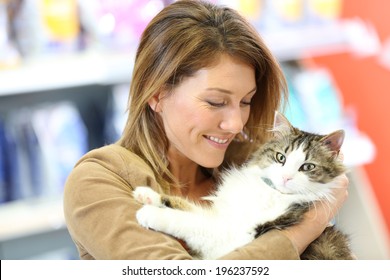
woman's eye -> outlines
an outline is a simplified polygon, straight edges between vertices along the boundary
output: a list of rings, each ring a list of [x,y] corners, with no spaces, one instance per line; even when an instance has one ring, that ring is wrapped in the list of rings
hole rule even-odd
[[[227,102],[222,101],[224,102],[219,102],[207,101],[208,104],[214,107],[221,107],[227,104],[225,103]]]
[[[281,154],[283,153],[277,152],[276,157],[276,159],[279,163],[284,164],[286,160],[286,159],[285,155]]]
[[[304,164],[300,167],[299,171],[309,171],[313,170],[316,166],[314,164],[310,163],[306,163]]]
[[[243,101],[240,103],[244,106],[250,106],[251,105],[251,101]]]

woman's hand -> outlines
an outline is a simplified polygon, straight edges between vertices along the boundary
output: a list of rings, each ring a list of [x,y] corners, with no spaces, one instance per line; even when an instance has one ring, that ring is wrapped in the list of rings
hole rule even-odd
[[[348,196],[348,187],[349,181],[346,175],[342,175],[337,178],[338,187],[333,189],[334,200],[330,202],[325,202],[319,201],[311,210],[306,213],[302,222],[296,225],[290,227],[282,231],[292,242],[295,246],[300,254],[302,254],[308,245],[316,239],[324,230],[340,209]]]

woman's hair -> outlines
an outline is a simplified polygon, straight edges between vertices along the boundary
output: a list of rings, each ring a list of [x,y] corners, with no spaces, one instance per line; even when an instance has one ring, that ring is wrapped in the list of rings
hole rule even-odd
[[[151,21],[144,31],[137,51],[131,83],[129,101],[129,115],[123,134],[120,140],[120,144],[138,155],[151,166],[158,181],[165,190],[171,183],[175,183],[175,179],[169,171],[166,156],[169,143],[160,118],[150,107],[148,102],[151,98],[162,90],[170,90],[179,84],[184,78],[193,75],[196,71],[216,64],[223,53],[239,59],[254,68],[255,72],[257,91],[251,102],[250,116],[245,128],[245,133],[251,144],[247,145],[243,142],[231,142],[225,157],[225,163],[233,163],[237,164],[246,159],[255,143],[263,143],[269,135],[267,130],[272,124],[275,110],[279,109],[283,95],[287,93],[287,88],[284,76],[279,65],[256,31],[245,18],[236,11],[230,8],[201,1],[182,0],[177,1],[166,7]]]

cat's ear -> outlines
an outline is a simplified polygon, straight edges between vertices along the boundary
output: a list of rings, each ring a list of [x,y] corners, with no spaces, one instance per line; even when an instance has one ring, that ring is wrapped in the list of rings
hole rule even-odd
[[[273,134],[275,137],[279,137],[290,133],[294,131],[294,128],[285,116],[277,111],[275,111],[273,128],[272,130]]]
[[[338,130],[322,138],[321,140],[330,150],[336,154],[338,154],[340,150],[343,143],[345,137],[345,133],[344,130]]]

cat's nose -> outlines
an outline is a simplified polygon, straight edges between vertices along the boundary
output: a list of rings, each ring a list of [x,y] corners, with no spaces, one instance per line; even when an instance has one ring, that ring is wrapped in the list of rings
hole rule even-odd
[[[290,181],[292,178],[292,176],[287,175],[283,175],[283,182],[285,186],[289,180]]]

